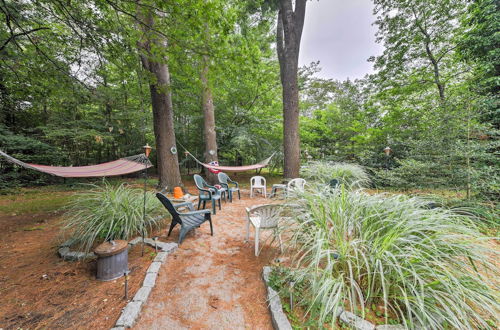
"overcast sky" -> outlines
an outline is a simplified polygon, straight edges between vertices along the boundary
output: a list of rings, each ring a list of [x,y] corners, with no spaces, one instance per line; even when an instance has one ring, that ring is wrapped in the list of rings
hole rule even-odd
[[[330,78],[342,80],[349,78],[353,80],[357,78],[362,78],[365,74],[373,72],[371,62],[367,62],[368,57],[380,54],[383,49],[381,45],[375,43],[376,26],[371,26],[375,19],[372,13],[373,5],[371,0],[314,0],[307,2],[305,23],[301,43],[299,61],[301,66],[319,60],[322,71],[317,75],[323,78]]]

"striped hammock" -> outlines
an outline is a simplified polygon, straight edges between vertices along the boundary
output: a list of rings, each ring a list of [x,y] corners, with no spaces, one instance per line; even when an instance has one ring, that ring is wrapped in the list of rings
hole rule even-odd
[[[66,167],[41,165],[28,163],[23,162],[7,154],[0,150],[0,156],[3,156],[7,161],[25,168],[34,170],[56,176],[67,178],[103,177],[123,175],[143,170],[152,166],[152,165],[148,158],[143,154],[128,157],[105,163],[95,165],[85,166]]]
[[[241,172],[258,169],[265,167],[267,167],[271,159],[274,155],[274,153],[269,157],[262,161],[256,164],[244,166],[222,166],[207,164],[200,161],[193,155],[188,151],[188,154],[198,163],[206,168],[218,171],[227,172]]]

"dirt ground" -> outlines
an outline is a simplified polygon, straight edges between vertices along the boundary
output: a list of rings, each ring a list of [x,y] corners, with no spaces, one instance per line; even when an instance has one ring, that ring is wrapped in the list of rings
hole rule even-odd
[[[278,256],[278,248],[265,243],[260,256],[256,258],[253,253],[253,229],[248,243],[244,242],[246,218],[245,207],[270,202],[260,197],[249,199],[249,190],[243,190],[242,201],[236,200],[232,203],[223,203],[222,208],[213,218],[214,236],[210,236],[208,222],[188,235],[179,249],[170,256],[160,272],[157,284],[144,309],[136,328],[141,329],[165,328],[220,329],[272,329],[265,296],[265,290],[261,277],[262,267]],[[43,213],[16,215],[12,213],[0,215],[0,329],[109,329],[113,326],[126,302],[124,298],[124,278],[104,283],[95,279],[95,261],[70,262],[64,261],[57,256],[57,249],[61,241],[60,232],[62,212],[44,212]],[[144,277],[146,270],[154,256],[154,250],[147,246],[145,255],[141,258],[141,248],[138,244],[129,251],[129,297],[133,297]],[[179,228],[175,228],[170,238],[166,238],[166,231],[162,229],[160,240],[177,243]],[[195,196],[196,190],[189,184],[188,191]],[[266,242],[269,233],[264,232],[261,243]]]
[[[113,326],[126,302],[124,298],[124,278],[104,283],[95,279],[95,261],[70,262],[61,260],[56,253],[59,242],[60,214],[49,213],[18,216],[0,216],[0,328],[9,329],[66,329],[70,328],[87,329],[108,329]],[[129,250],[129,268],[131,272],[129,278],[130,295],[135,294],[144,277],[145,272],[151,261],[154,250],[147,248],[145,256],[141,258],[141,248],[137,246]]]
[[[252,228],[249,243],[244,242],[246,230],[246,216],[245,207],[260,204],[269,203],[269,199],[259,198],[249,199],[249,191],[243,191],[242,199],[222,205],[222,210],[213,216],[214,236],[210,236],[210,231],[208,223],[203,224],[200,228],[188,235],[178,250],[168,257],[167,262],[163,264],[157,283],[134,329],[273,329],[267,305],[265,287],[261,278],[262,267],[278,256],[279,248],[274,244],[270,245],[269,232],[265,230],[260,242],[265,244],[259,257],[254,256],[254,233]],[[161,241],[177,241],[180,228],[175,228],[170,238],[161,237]]]

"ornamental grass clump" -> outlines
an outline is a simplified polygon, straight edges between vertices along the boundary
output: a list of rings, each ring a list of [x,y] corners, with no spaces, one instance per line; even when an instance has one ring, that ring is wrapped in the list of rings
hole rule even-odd
[[[329,162],[325,161],[311,161],[301,168],[301,176],[306,180],[324,184],[328,184],[332,179],[336,179],[348,187],[356,188],[360,188],[369,186],[371,181],[368,174],[362,166],[354,164]]]
[[[289,202],[296,211],[290,228],[294,228],[290,242],[292,250],[296,251],[290,280],[301,286],[300,297],[310,316],[317,319],[319,326],[333,319],[341,308],[354,312],[363,318],[371,306],[379,306],[386,321],[396,321],[409,328],[422,327],[426,329],[437,328],[456,329],[489,328],[492,323],[498,324],[499,309],[497,284],[491,282],[498,277],[498,268],[491,262],[497,252],[487,246],[489,239],[478,232],[470,218],[442,209],[429,209],[425,207],[428,201],[402,196],[368,195],[360,191],[349,192],[345,189],[337,189],[329,193],[319,188],[318,192],[310,189]]]
[[[143,190],[130,188],[125,184],[115,186],[105,183],[101,186],[91,185],[89,191],[78,193],[70,204],[65,214],[65,223],[63,230],[70,233],[71,237],[77,241],[83,251],[89,252],[95,243],[116,239],[130,239],[135,235],[146,234],[158,226],[162,220],[160,216],[164,209],[152,192],[146,192],[146,218],[143,222],[144,194]]]

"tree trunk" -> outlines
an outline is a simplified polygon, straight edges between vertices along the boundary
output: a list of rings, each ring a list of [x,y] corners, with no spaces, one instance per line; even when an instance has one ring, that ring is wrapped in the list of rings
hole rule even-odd
[[[170,86],[170,76],[166,56],[151,55],[151,44],[158,48],[167,46],[166,39],[158,35],[154,35],[150,28],[154,23],[151,12],[146,15],[145,25],[140,25],[146,36],[145,42],[139,42],[139,47],[141,51],[141,61],[145,70],[151,73],[155,77],[154,81],[150,82],[150,90],[153,113],[154,132],[156,145],[157,159],[157,167],[159,178],[158,186],[161,188],[166,188],[171,192],[175,186],[182,186],[177,153],[173,154],[170,149],[176,146],[176,141],[174,129],[174,124],[173,109]]]
[[[206,164],[207,163],[218,160],[216,135],[215,124],[215,118],[213,100],[212,94],[208,79],[209,69],[209,57],[205,54],[202,59],[202,67],[200,77],[202,85],[202,106],[204,118],[204,129],[205,151],[204,156]],[[205,168],[205,175],[209,184],[214,184],[218,183],[217,175],[209,171],[209,169]]]
[[[305,14],[306,0],[296,0],[295,5],[295,11],[293,8],[292,0],[279,0],[278,26],[277,29],[277,49],[280,66],[280,74],[282,86],[283,103],[284,163],[284,178],[294,178],[299,177],[300,161],[299,111],[299,104],[298,81],[297,75],[298,71],[298,59]]]

